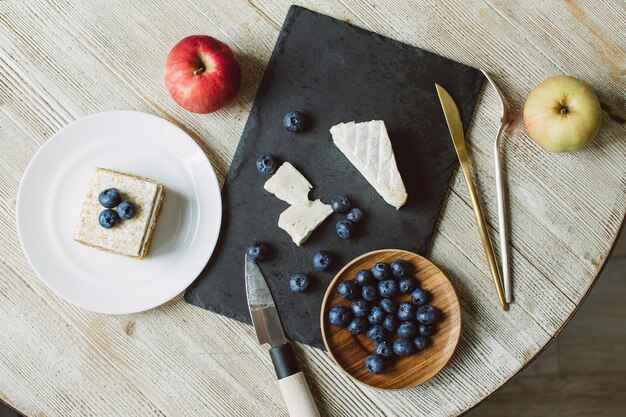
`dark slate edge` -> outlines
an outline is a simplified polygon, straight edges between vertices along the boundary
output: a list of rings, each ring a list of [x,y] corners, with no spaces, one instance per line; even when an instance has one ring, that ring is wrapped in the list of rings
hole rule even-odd
[[[298,6],[292,5],[289,10],[278,37],[253,102],[252,108],[245,125],[242,133],[223,187],[222,194],[227,193],[227,183],[238,175],[242,162],[246,140],[243,139],[251,140],[248,136],[258,122],[258,108],[257,103],[264,96],[266,91],[270,86],[268,80],[271,76],[271,71],[276,64],[276,58],[282,48],[282,44],[285,38],[289,33],[289,28],[293,22],[295,16],[299,9],[307,10]],[[212,310],[202,299],[201,293],[196,292],[196,288],[202,279],[206,271],[209,270],[216,257],[215,252],[201,273],[185,291],[184,296],[185,301],[189,303],[207,310]],[[250,316],[246,315],[242,315],[231,309],[223,308],[217,313],[229,316],[246,323],[251,324]],[[226,232],[225,228],[221,227],[218,242],[222,241],[222,234]],[[222,198],[222,214],[227,215],[224,205],[225,198]],[[219,243],[214,250],[217,251]]]
[[[222,192],[225,194],[229,191],[227,185],[229,180],[236,178],[239,173],[244,153],[244,148],[246,141],[251,141],[250,134],[259,122],[257,115],[258,110],[256,104],[265,93],[270,86],[268,80],[271,76],[272,69],[276,64],[276,58],[281,52],[285,38],[290,32],[290,28],[295,18],[302,13],[308,13],[319,19],[324,19],[333,21],[350,29],[369,36],[376,36],[384,40],[392,40],[381,35],[352,25],[340,20],[313,12],[305,8],[293,5],[289,10],[274,48],[253,104],[252,110],[245,125],[241,138],[247,140],[241,140],[236,151]],[[199,277],[186,291],[184,297],[186,301],[202,308],[216,311],[220,314],[231,317],[243,322],[250,323],[249,315],[242,313],[222,304],[219,309],[208,305],[202,300],[201,293],[197,293],[196,289],[205,273],[211,267],[213,260],[217,258],[215,253]],[[474,70],[474,81],[467,87],[476,92],[471,97],[469,102],[459,103],[459,107],[467,103],[473,110],[467,113],[463,119],[464,130],[467,132],[476,103],[480,95],[480,87],[484,81],[484,76],[477,70],[464,64],[453,62],[465,66],[465,70]],[[417,47],[393,40],[406,49],[427,55],[434,59],[450,61],[448,59]],[[447,197],[447,193],[435,203],[440,208],[436,217],[440,216],[442,204]],[[426,237],[426,245],[429,249],[432,239],[432,232]],[[220,240],[226,229],[222,228],[220,235]],[[313,342],[315,346],[322,347],[320,343]],[[448,184],[454,172],[448,176]],[[458,161],[454,161],[454,165],[458,165]],[[420,253],[427,249],[421,248]],[[433,231],[437,228],[435,223]]]

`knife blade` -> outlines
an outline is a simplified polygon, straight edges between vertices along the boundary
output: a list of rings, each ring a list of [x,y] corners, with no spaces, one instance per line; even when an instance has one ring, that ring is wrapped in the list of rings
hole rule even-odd
[[[253,325],[260,345],[269,344],[271,348],[269,352],[278,379],[278,383],[290,416],[319,417],[320,415],[304,375],[299,366],[291,345],[287,340],[270,290],[259,266],[245,255],[245,282],[248,305]]]
[[[250,260],[246,255],[245,270],[245,277],[247,298],[250,315],[258,338],[259,344],[268,344],[272,347],[287,343],[283,328],[272,296],[268,286],[260,269],[256,263]]]
[[[456,104],[448,92],[438,84],[435,85],[450,134],[455,149],[463,172],[479,231],[483,247],[493,281],[497,291],[499,302],[503,310],[507,310],[508,306],[505,297],[502,280],[492,244],[473,181],[468,158],[464,133],[460,113]]]

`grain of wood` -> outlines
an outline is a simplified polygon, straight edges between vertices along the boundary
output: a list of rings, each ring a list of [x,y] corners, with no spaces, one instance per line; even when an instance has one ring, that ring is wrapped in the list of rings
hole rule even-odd
[[[556,417],[612,416],[623,415],[626,410],[626,403],[623,399],[623,393],[626,386],[626,353],[624,349],[626,342],[626,332],[622,331],[626,320],[623,309],[623,301],[626,296],[626,288],[623,284],[626,268],[626,261],[622,258],[612,256],[597,283],[569,325],[535,361],[521,372],[514,380],[477,408],[468,413],[468,417],[495,416],[537,415]]]
[[[440,371],[448,362],[456,349],[461,329],[461,313],[457,297],[453,287],[443,273],[436,266],[426,259],[416,254],[403,250],[389,249],[370,252],[355,259],[339,271],[328,286],[322,303],[321,326],[324,344],[330,356],[346,373],[360,383],[376,388],[391,390],[401,390],[415,387],[426,382]],[[378,262],[391,263],[398,259],[403,259],[411,265],[414,272],[410,275],[415,278],[422,289],[426,290],[432,298],[428,303],[438,309],[442,319],[436,324],[437,332],[429,340],[433,343],[422,351],[410,356],[398,358],[385,366],[384,371],[378,374],[372,374],[365,369],[365,360],[373,352],[376,345],[365,334],[353,335],[346,329],[332,326],[328,320],[328,314],[334,306],[341,305],[350,310],[351,301],[342,299],[336,292],[340,283],[347,280],[352,280],[359,270],[369,270]],[[409,293],[395,297],[398,302],[412,301]]]
[[[213,415],[285,415],[268,357],[247,326],[188,306],[179,297],[157,309],[129,316],[103,316],[80,310],[59,299],[34,276],[20,250],[15,231],[14,204],[19,178],[36,149],[59,128],[85,115],[103,110],[132,109],[159,115],[182,127],[204,147],[222,182],[289,3],[277,0],[188,2],[58,1],[24,2],[0,1],[0,299],[0,324],[0,395],[29,415]],[[550,74],[569,71],[591,83],[598,91],[607,113],[599,140],[582,152],[570,155],[549,155],[532,146],[518,117],[505,148],[511,199],[511,238],[516,301],[507,315],[498,310],[462,180],[456,175],[429,255],[456,287],[463,311],[464,326],[459,346],[449,365],[429,383],[403,393],[382,393],[359,386],[344,375],[323,352],[302,345],[297,349],[321,409],[330,415],[388,415],[401,414],[450,415],[460,413],[489,394],[527,363],[554,335],[585,294],[605,258],[622,221],[626,207],[623,126],[616,121],[623,103],[623,39],[618,32],[625,12],[616,2],[588,3],[568,2],[563,6],[542,1],[512,7],[507,2],[364,2],[349,0],[303,3],[311,8],[475,66],[489,68],[519,114],[528,89]],[[240,57],[246,78],[235,103],[210,116],[190,114],[175,106],[162,84],[162,64],[170,47],[186,34],[204,33],[226,40]],[[487,89],[470,130],[471,156],[490,224],[495,225],[491,148],[496,97]],[[556,21],[567,29],[567,40],[549,24]]]

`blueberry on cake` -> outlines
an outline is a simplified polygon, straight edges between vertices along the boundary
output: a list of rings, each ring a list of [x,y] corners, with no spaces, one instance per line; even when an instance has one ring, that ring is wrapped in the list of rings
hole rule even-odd
[[[149,252],[152,236],[166,191],[166,186],[156,181],[135,175],[102,168],[96,168],[90,183],[88,192],[84,202],[77,227],[74,234],[74,241],[108,252],[140,259],[146,258]]]

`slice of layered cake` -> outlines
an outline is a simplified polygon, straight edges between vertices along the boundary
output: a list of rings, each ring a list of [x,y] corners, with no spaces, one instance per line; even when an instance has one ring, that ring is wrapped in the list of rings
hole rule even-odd
[[[78,224],[74,234],[74,241],[108,252],[127,256],[142,259],[148,256],[153,233],[166,191],[166,186],[156,181],[135,175],[102,168],[96,168],[90,183],[88,192],[84,201]]]

